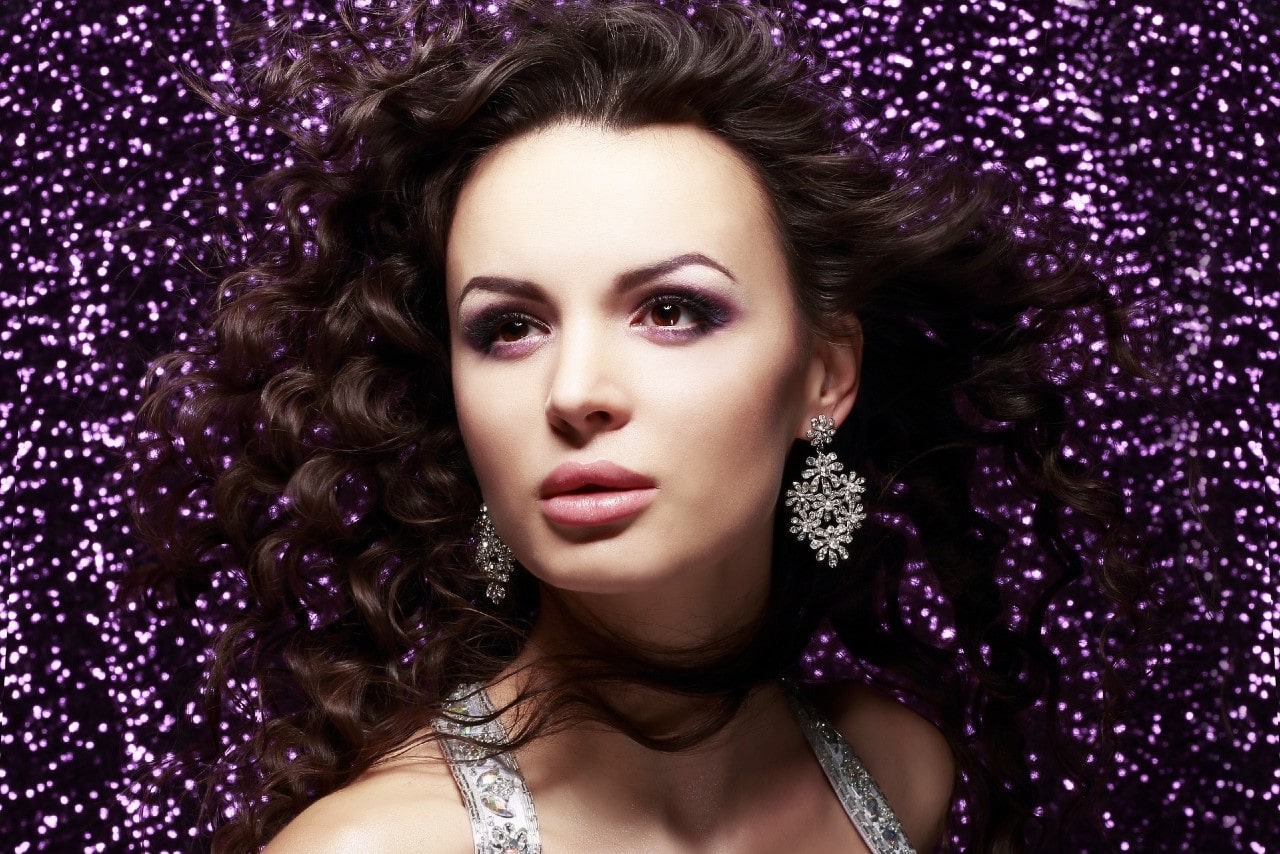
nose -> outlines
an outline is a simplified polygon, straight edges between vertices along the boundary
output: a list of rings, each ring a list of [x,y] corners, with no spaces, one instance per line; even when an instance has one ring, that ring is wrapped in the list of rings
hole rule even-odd
[[[622,358],[623,343],[610,341],[604,331],[598,327],[562,328],[550,381],[545,409],[550,427],[576,445],[582,445],[599,433],[619,428],[631,418],[631,403],[625,368]]]

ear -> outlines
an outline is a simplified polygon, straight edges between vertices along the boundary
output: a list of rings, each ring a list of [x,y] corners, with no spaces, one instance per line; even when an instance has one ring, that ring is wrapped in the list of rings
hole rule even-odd
[[[813,335],[810,346],[809,372],[806,382],[807,406],[796,437],[801,439],[810,427],[810,419],[820,414],[831,415],[838,427],[846,419],[852,407],[858,391],[861,374],[862,344],[863,340],[861,325],[855,316],[849,316],[843,332],[837,338]]]

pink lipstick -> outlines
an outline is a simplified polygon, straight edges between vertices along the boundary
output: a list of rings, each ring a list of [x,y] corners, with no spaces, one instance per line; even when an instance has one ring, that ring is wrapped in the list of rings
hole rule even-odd
[[[576,527],[606,525],[622,521],[643,511],[652,501],[657,491],[654,480],[608,461],[599,461],[591,464],[566,463],[559,466],[546,477],[540,486],[540,502],[544,516],[553,524]]]

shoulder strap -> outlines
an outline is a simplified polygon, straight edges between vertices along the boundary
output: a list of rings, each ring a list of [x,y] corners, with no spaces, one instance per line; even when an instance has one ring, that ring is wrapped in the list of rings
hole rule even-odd
[[[842,735],[810,704],[800,696],[794,685],[787,684],[786,693],[795,714],[824,772],[855,828],[874,854],[914,854],[899,821],[876,783]]]
[[[476,854],[541,854],[540,836],[531,795],[518,767],[515,756],[509,753],[497,753],[461,739],[445,737],[440,743],[470,817]],[[465,685],[453,693],[446,706],[447,716],[437,721],[435,727],[440,733],[473,739],[488,745],[503,745],[507,736],[497,718],[483,722],[495,712],[481,685]]]

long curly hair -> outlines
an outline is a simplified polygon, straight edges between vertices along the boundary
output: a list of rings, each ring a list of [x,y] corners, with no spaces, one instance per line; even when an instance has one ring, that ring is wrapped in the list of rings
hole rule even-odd
[[[887,151],[849,131],[853,115],[821,83],[820,55],[790,15],[735,3],[698,3],[684,11],[638,0],[523,0],[483,14],[452,3],[340,10],[325,23],[267,22],[235,49],[246,79],[220,88],[194,81],[211,103],[288,141],[280,165],[255,184],[262,221],[219,287],[207,336],[156,362],[136,424],[134,517],[156,560],[133,571],[127,587],[160,607],[222,609],[201,699],[209,737],[187,753],[184,768],[203,768],[207,807],[235,815],[214,836],[215,851],[248,851],[265,843],[310,802],[353,781],[379,759],[413,739],[459,685],[492,677],[516,655],[540,603],[538,587],[525,576],[500,609],[481,602],[486,581],[470,560],[468,543],[479,500],[452,404],[444,289],[445,240],[455,202],[473,164],[504,141],[560,121],[581,121],[624,130],[654,123],[693,123],[744,154],[772,201],[801,313],[815,331],[836,334],[856,314],[864,334],[862,391],[839,439],[844,457],[867,478],[870,517],[847,570],[823,572],[807,550],[775,530],[774,583],[767,615],[740,649],[687,662],[656,661],[615,645],[546,688],[532,725],[513,736],[513,746],[583,716],[603,719],[656,749],[685,749],[723,725],[752,686],[794,672],[816,628],[829,624],[854,657],[920,704],[950,739],[977,849],[1017,850],[1030,842],[1043,800],[1027,763],[1028,714],[1041,704],[1052,717],[1061,677],[1041,636],[1050,603],[1065,585],[1088,576],[1132,617],[1145,592],[1144,570],[1132,558],[1120,496],[1067,451],[1066,432],[1086,391],[1142,370],[1126,342],[1127,316],[1061,218],[1028,205],[1014,177],[900,146]],[[1043,574],[1029,610],[1012,621],[1000,593],[1012,528],[980,511],[978,473],[994,469],[1028,496]],[[716,713],[683,733],[649,733],[585,689],[583,675],[645,682],[714,699]],[[944,604],[951,631],[927,638],[911,625],[903,580],[922,571]]]

